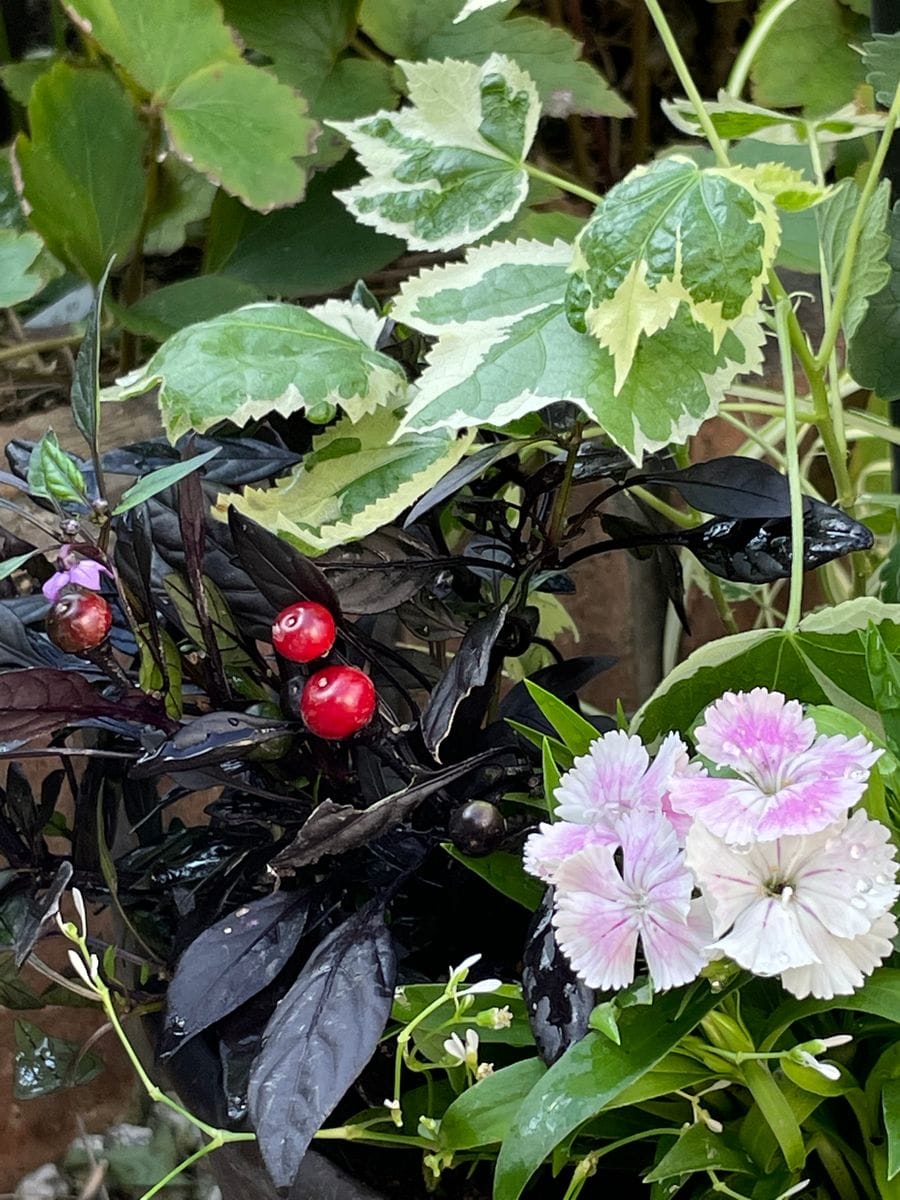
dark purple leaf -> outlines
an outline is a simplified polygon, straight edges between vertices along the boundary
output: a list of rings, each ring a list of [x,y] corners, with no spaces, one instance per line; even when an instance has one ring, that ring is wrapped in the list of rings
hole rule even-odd
[[[221,438],[193,435],[193,452],[199,454],[219,447],[220,452],[204,469],[205,480],[225,488],[236,488],[270,479],[288,470],[300,460],[300,456],[279,445],[249,437]],[[184,437],[174,447],[164,438],[160,437],[109,451],[103,455],[102,464],[105,471],[111,474],[140,476],[181,461],[180,447],[184,444]]]
[[[485,684],[489,677],[495,644],[503,629],[507,615],[507,607],[503,607],[475,621],[466,632],[448,669],[435,688],[421,717],[421,729],[425,746],[436,760],[440,761],[441,745],[450,732],[459,707],[474,689]]]
[[[265,988],[276,978],[294,952],[309,923],[310,897],[308,893],[278,891],[269,896],[250,902],[208,928],[189,945],[181,957],[168,990],[165,1022],[159,1045],[160,1057],[167,1057],[209,1026],[225,1017]]]
[[[523,957],[522,985],[529,1021],[541,1058],[548,1065],[552,1065],[570,1045],[584,1036],[588,1029],[589,1016],[595,1004],[595,995],[573,971],[558,945],[552,924],[553,902],[553,889],[547,889],[529,930]]]
[[[100,397],[99,372],[101,349],[101,323],[103,294],[112,264],[110,259],[96,288],[84,337],[78,351],[70,397],[73,421],[90,448],[93,461],[97,462],[100,419]]]
[[[55,916],[59,909],[60,898],[72,879],[73,869],[71,862],[64,860],[59,863],[53,879],[40,898],[33,894],[23,896],[24,904],[17,909],[16,924],[5,933],[12,935],[10,939],[13,947],[15,965],[18,970],[23,966],[39,937],[44,924]]]
[[[180,727],[175,733],[152,752],[139,759],[130,770],[131,777],[138,779],[205,767],[242,757],[250,750],[271,740],[296,732],[296,726],[280,719],[261,717],[232,712],[221,711],[205,714]]]
[[[443,788],[475,770],[496,756],[491,751],[473,757],[460,764],[432,773],[402,790],[378,800],[367,808],[360,809],[326,800],[319,804],[297,834],[293,842],[272,860],[272,867],[281,874],[292,873],[301,867],[313,864],[323,857],[341,854],[379,838],[390,829],[400,824],[426,799]]]
[[[185,553],[185,570],[190,588],[192,601],[206,655],[208,690],[213,705],[220,708],[230,700],[230,691],[224,670],[221,651],[212,625],[204,581],[204,568],[207,516],[207,505],[200,475],[195,471],[181,480],[178,486],[179,518]],[[189,457],[193,457],[192,448],[193,444],[189,439],[184,452]]]
[[[640,483],[673,488],[691,505],[699,511],[736,519],[781,518],[790,515],[790,496],[787,478],[768,463],[741,456],[725,456],[694,464],[684,469],[667,472],[643,473],[628,480],[629,486]]]
[[[407,528],[412,525],[433,508],[452,498],[460,489],[479,478],[496,463],[511,453],[511,447],[509,441],[503,440],[480,449],[457,464],[440,479],[411,509],[404,523]]]
[[[16,613],[16,601],[0,602],[0,666],[43,667],[66,668],[92,675],[96,673],[96,669],[82,659],[64,652],[55,647],[44,634],[27,629]],[[46,605],[41,606],[46,612]]]
[[[382,907],[372,902],[331,932],[313,953],[290,990],[278,1006],[265,1031],[262,1049],[253,1067],[248,1094],[250,1113],[264,1161],[276,1187],[289,1187],[294,1181],[313,1136],[373,1055],[390,1014],[396,971],[395,950]]]
[[[272,607],[273,615],[298,600],[310,600],[322,604],[338,620],[341,614],[341,607],[337,595],[318,567],[288,543],[230,507],[228,512],[229,524],[235,548],[244,568]]]
[[[0,673],[0,749],[7,749],[68,726],[76,725],[95,718],[123,719],[140,724],[149,724],[165,729],[174,729],[174,724],[150,697],[135,689],[109,699],[77,672],[43,668],[10,672]]]
[[[767,520],[714,520],[670,538],[685,545],[710,572],[731,581],[759,584],[790,577],[792,559],[790,518]],[[870,530],[840,510],[807,498],[804,520],[804,570],[813,570],[832,560],[852,552],[871,548],[875,540]]]
[[[349,544],[331,551],[316,561],[340,599],[342,609],[347,613],[372,615],[396,609],[423,588],[434,584],[443,569],[434,563],[432,548],[409,533],[388,529],[376,532],[360,542]]]

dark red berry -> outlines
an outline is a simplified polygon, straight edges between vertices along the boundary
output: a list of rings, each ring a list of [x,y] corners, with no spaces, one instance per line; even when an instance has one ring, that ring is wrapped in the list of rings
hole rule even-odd
[[[466,854],[477,856],[488,855],[500,845],[506,835],[506,822],[500,810],[491,802],[484,800],[476,800],[468,803],[455,811],[450,820],[449,830],[452,841],[456,848]]]
[[[323,606],[313,601],[300,601],[286,608],[278,614],[272,628],[272,643],[275,649],[282,657],[295,662],[306,663],[322,657],[328,653],[334,644],[336,633],[335,623],[331,613]]]
[[[376,691],[370,678],[359,669],[348,666],[331,666],[314,673],[307,682],[301,697],[300,714],[308,729],[318,737],[329,740],[339,740],[348,737],[363,728],[371,721],[377,706]]]
[[[63,651],[77,653],[95,648],[101,644],[108,634],[112,623],[112,612],[106,599],[98,593],[75,586],[67,586],[49,610],[46,620],[46,630],[52,642]]]

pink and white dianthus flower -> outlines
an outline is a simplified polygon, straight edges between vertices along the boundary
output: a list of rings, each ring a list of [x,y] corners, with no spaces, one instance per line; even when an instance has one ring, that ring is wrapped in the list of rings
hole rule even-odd
[[[896,881],[898,866],[888,829],[859,810],[851,816],[811,834],[760,842],[746,849],[728,844],[697,821],[688,833],[685,857],[709,906],[715,942],[707,949],[724,954],[759,976],[780,975],[784,988],[800,999],[810,995],[822,999],[852,993],[888,954],[898,926],[889,912],[900,891]]]
[[[620,989],[634,981],[635,957],[639,938],[655,990],[661,991],[692,981],[708,960],[704,948],[713,936],[703,901],[692,901],[693,877],[687,867],[675,831],[662,813],[636,808],[623,814],[616,822],[617,841],[621,847],[621,870],[611,845],[589,845],[566,859],[556,871],[556,904],[553,919],[557,941],[575,971],[590,988]]]
[[[861,736],[817,735],[813,720],[804,717],[801,705],[780,693],[757,687],[750,692],[726,693],[707,709],[695,737],[701,755],[731,772],[728,776],[673,775],[670,787],[670,802],[675,811],[700,822],[713,834],[731,844],[749,844],[814,833],[836,822],[864,795],[871,766],[882,753]]]

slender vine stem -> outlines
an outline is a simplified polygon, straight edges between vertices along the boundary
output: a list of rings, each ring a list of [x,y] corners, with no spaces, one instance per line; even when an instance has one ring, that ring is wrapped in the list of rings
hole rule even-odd
[[[0,363],[15,361],[32,355],[48,352],[65,347],[79,344],[83,339],[82,333],[57,337],[22,342],[9,347],[0,348]]]
[[[533,178],[539,179],[585,200],[595,206],[601,202],[602,196],[568,179],[543,170],[528,161],[523,164],[525,171]]]
[[[755,58],[774,26],[796,0],[778,0],[768,10],[758,18],[736,58],[728,77],[724,90],[728,95],[739,98],[744,88]]]
[[[880,139],[871,163],[847,234],[841,266],[835,285],[833,305],[818,352],[814,360],[816,369],[821,372],[828,363],[837,341],[845,311],[856,264],[856,254],[863,228],[869,203],[880,180],[880,175],[895,130],[900,119],[900,85],[897,85]]]
[[[790,301],[785,297],[776,303],[775,316],[785,401],[785,454],[789,483],[791,514],[791,582],[788,609],[784,624],[784,629],[793,630],[798,626],[802,610],[804,533],[803,524],[803,498],[798,449],[793,362],[787,316],[790,309]]]
[[[719,135],[705,106],[672,30],[658,0],[643,0],[654,22],[681,84],[694,109],[706,137],[714,153],[719,166],[728,167],[730,163],[725,145]]]

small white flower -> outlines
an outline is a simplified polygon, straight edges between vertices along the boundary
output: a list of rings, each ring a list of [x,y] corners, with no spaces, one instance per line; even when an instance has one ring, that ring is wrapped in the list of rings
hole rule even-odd
[[[498,988],[502,986],[502,981],[498,979],[489,978],[474,983],[458,993],[460,997],[481,994],[487,994],[495,992]]]
[[[494,1030],[508,1029],[512,1024],[513,1014],[508,1006],[490,1008],[479,1013],[475,1019],[479,1025]]]
[[[475,1074],[476,1081],[480,1081],[493,1073],[494,1068],[493,1063],[483,1062],[478,1065]]]
[[[87,938],[87,926],[86,909],[81,891],[77,888],[73,887],[71,893],[72,902],[78,916],[80,924],[82,938]]]
[[[467,958],[455,968],[451,967],[448,969],[449,977],[449,986],[454,987],[465,980],[471,967],[481,960],[481,954],[475,954]]]
[[[440,1119],[423,1116],[419,1118],[417,1131],[419,1136],[432,1141],[436,1140],[439,1134],[441,1122]]]
[[[398,1127],[402,1127],[403,1121],[403,1117],[401,1107],[399,1100],[389,1099],[383,1101],[384,1106],[389,1112],[393,1123]]]
[[[477,1071],[478,1063],[479,1036],[474,1029],[468,1028],[465,1035],[465,1043],[455,1031],[443,1044],[446,1054],[454,1061],[454,1065],[464,1065],[473,1071]]]
[[[814,1056],[807,1051],[798,1049],[794,1049],[785,1056],[799,1065],[816,1071],[826,1079],[836,1082],[840,1080],[841,1074],[839,1069],[832,1064],[819,1062]]]
[[[76,951],[69,949],[68,956],[71,964],[76,973],[85,984],[93,990],[95,985],[81,956]]]

